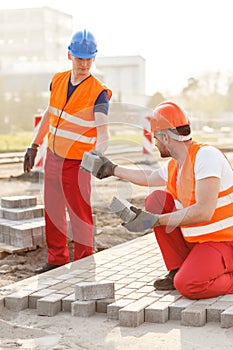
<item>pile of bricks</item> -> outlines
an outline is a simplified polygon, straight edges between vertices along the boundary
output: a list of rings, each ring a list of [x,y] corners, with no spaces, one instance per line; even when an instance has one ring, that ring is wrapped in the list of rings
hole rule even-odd
[[[34,249],[37,247],[43,247],[45,243],[45,224],[43,214],[43,206],[38,204],[37,203],[37,198],[33,196],[13,196],[9,197],[4,197],[1,199],[0,218],[0,250],[8,249],[9,252],[16,252],[23,249]]]

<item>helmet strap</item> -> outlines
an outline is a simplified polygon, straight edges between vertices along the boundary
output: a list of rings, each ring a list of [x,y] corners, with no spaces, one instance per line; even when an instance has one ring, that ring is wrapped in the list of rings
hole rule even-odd
[[[179,135],[172,132],[171,130],[167,129],[166,128],[166,133],[173,139],[177,141],[182,141],[180,142],[188,141],[192,139],[190,134],[188,135]]]

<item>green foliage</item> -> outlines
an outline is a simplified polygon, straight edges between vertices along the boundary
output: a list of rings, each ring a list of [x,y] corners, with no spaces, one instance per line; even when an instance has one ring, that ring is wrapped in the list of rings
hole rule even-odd
[[[4,152],[25,151],[25,150],[31,142],[33,136],[32,132],[18,132],[20,133],[0,134],[0,152]]]

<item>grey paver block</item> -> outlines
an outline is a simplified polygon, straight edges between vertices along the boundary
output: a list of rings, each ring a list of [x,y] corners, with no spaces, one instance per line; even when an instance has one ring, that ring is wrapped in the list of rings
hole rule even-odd
[[[207,307],[207,322],[220,322],[221,320],[221,315],[223,311],[224,311],[233,305],[233,300],[232,302],[228,301],[218,301],[212,304]]]
[[[96,312],[99,313],[107,313],[107,307],[110,303],[111,304],[115,302],[115,299],[113,298],[109,298],[111,299],[105,299],[97,300],[96,303]]]
[[[152,304],[145,308],[145,322],[160,323],[164,323],[168,321],[169,314],[169,310],[168,308],[170,304],[170,302],[164,302],[156,301],[156,302]]]
[[[172,320],[181,320],[181,312],[185,309],[191,305],[196,301],[194,300],[188,299],[184,297],[181,298],[175,301],[171,304],[169,306],[169,319]]]
[[[108,319],[117,320],[119,319],[119,310],[123,308],[133,302],[133,300],[124,298],[125,299],[120,299],[108,305],[107,306],[107,315]]]
[[[194,303],[181,312],[181,324],[187,326],[196,326],[196,327],[200,326],[204,326],[206,322],[206,309],[208,305],[209,304],[198,304]]]
[[[71,304],[76,301],[75,297],[75,293],[73,293],[69,295],[62,299],[62,311],[67,312],[71,312]]]
[[[61,304],[62,299],[66,296],[59,294],[53,293],[38,300],[37,303],[37,314],[39,315],[50,316],[54,316],[59,312],[61,311],[61,307],[62,303]]]
[[[145,297],[141,299],[134,302],[119,310],[119,318],[120,326],[131,327],[136,327],[143,323],[145,320],[145,309],[146,307],[154,302],[154,299],[150,297]]]
[[[96,307],[96,303],[94,300],[86,301],[81,300],[77,300],[71,304],[71,312],[72,316],[87,317],[89,317],[95,314]]]
[[[19,311],[28,308],[28,302],[29,294],[32,292],[22,291],[17,291],[13,293],[6,296],[5,299],[5,306],[10,310],[15,311]]]
[[[233,327],[233,306],[230,307],[223,312],[222,311],[221,318],[221,327],[224,328],[228,328]]]
[[[128,222],[133,220],[136,216],[136,212],[135,214],[130,208],[132,205],[131,203],[126,200],[113,197],[113,198],[109,206],[109,209],[120,217],[124,222]]]
[[[35,292],[30,295],[29,294],[29,299],[28,306],[29,308],[36,309],[37,307],[37,301],[42,298],[46,296],[51,294],[56,293],[56,290],[50,289],[51,288],[47,288]]]
[[[1,206],[4,208],[20,208],[34,206],[37,204],[37,198],[34,196],[11,196],[7,197],[2,197],[1,200]]]
[[[30,228],[26,227],[23,223],[22,225],[15,225],[11,227],[10,228],[10,244],[13,245],[24,248],[31,247],[33,247],[32,233]]]
[[[82,282],[75,285],[75,295],[76,299],[81,300],[95,300],[109,298],[114,298],[114,283],[110,282]]]
[[[95,177],[99,169],[103,164],[103,162],[98,155],[94,155],[94,154],[88,152],[84,152],[83,158],[80,167],[86,171],[91,172]]]
[[[10,220],[26,220],[41,217],[43,216],[43,207],[42,205],[38,205],[34,207],[24,208],[11,208],[3,209],[3,218]]]
[[[225,295],[224,295],[218,298],[218,301],[229,301],[233,302],[233,294],[227,294]]]

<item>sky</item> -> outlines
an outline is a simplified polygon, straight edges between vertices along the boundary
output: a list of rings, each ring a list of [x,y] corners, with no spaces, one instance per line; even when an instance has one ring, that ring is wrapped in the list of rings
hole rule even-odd
[[[45,6],[51,7],[73,15],[74,31],[81,29],[85,27],[95,35],[98,46],[98,56],[141,55],[146,61],[146,93],[151,95],[157,92],[179,93],[191,77],[198,77],[207,72],[218,72],[226,76],[233,75],[233,52],[232,35],[233,31],[232,8],[232,0],[105,0],[0,0],[0,8],[25,8]]]

